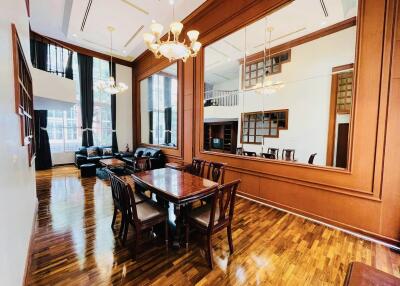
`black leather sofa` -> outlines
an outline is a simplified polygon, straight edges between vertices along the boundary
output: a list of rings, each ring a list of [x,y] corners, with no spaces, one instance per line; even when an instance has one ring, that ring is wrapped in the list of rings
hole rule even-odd
[[[75,164],[79,169],[82,164],[90,163],[94,163],[98,166],[100,167],[100,165],[99,160],[104,159],[115,158],[114,151],[111,151],[111,154],[107,155],[104,155],[103,152],[104,148],[113,148],[110,146],[104,146],[100,147],[96,146],[92,146],[90,147],[80,147],[80,149],[79,150],[75,152]],[[87,148],[96,149],[97,151],[97,155],[95,156],[88,156]]]
[[[128,166],[133,166],[135,158],[145,156],[150,158],[151,163],[151,167],[152,169],[163,168],[165,165],[165,158],[162,152],[159,148],[149,147],[138,147],[133,154],[133,156],[128,156],[120,158],[125,162],[126,162]]]

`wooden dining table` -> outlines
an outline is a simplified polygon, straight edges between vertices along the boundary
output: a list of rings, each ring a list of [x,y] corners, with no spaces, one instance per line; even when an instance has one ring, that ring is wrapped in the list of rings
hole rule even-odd
[[[209,180],[201,177],[195,176],[187,172],[180,171],[172,168],[162,168],[131,174],[136,189],[150,190],[151,192],[156,194],[157,201],[163,202],[161,201],[173,203],[176,220],[175,218],[175,234],[173,242],[174,246],[179,247],[181,236],[181,229],[183,225],[183,211],[186,209],[185,206],[201,198],[203,198],[213,193],[218,186],[218,183]]]

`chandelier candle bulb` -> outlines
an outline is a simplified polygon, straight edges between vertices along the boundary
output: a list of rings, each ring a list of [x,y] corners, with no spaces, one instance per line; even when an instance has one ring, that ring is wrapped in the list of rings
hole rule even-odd
[[[155,21],[153,20],[150,26],[151,33],[144,33],[143,38],[144,42],[149,50],[153,53],[156,58],[166,57],[170,61],[180,60],[181,59],[184,63],[190,57],[195,57],[201,48],[202,44],[196,40],[199,38],[199,31],[191,30],[187,32],[187,36],[190,41],[190,45],[185,44],[185,38],[182,42],[178,39],[183,29],[183,25],[181,22],[177,21],[172,22],[169,27],[170,29],[167,34],[168,38],[164,41],[161,40],[161,34],[163,30],[163,26]]]

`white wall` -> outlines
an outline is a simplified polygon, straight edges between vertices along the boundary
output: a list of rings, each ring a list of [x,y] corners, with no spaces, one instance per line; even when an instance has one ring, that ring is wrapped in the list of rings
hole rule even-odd
[[[76,103],[76,93],[74,80],[73,80],[58,76],[55,74],[44,71],[34,68],[31,69],[32,77],[35,84],[33,87],[33,92],[34,96],[36,96],[65,102],[69,102]]]
[[[284,81],[285,87],[272,94],[261,94],[254,91],[240,91],[239,106],[235,107],[205,107],[205,118],[237,117],[239,121],[239,135],[241,127],[240,113],[247,112],[264,111],[282,109],[289,109],[289,121],[288,130],[280,130],[278,138],[264,138],[264,145],[244,144],[244,151],[266,152],[268,147],[275,147],[281,150],[285,148],[296,150],[295,158],[300,162],[306,163],[311,153],[317,153],[315,164],[325,165],[326,155],[331,87],[331,77],[332,67],[353,63],[355,58],[355,50],[356,28],[352,27],[330,35],[295,47],[291,49],[291,61],[286,63],[282,64],[282,72],[270,77],[271,81]],[[226,90],[236,89],[237,84],[227,81],[222,87]],[[241,146],[240,137],[238,135],[238,146]],[[241,74],[237,80],[240,82]],[[234,112],[238,112],[235,117]]]
[[[35,188],[35,175],[34,162],[31,168],[28,164],[27,148],[20,145],[19,121],[15,111],[13,65],[11,23],[16,23],[19,36],[29,65],[30,64],[29,47],[29,28],[27,14],[24,0],[1,0],[0,5],[1,16],[0,21],[0,105],[0,178],[0,228],[3,232],[0,236],[0,285],[22,285],[25,266],[32,227],[36,201]]]
[[[116,64],[116,76],[117,82],[123,82],[128,85],[128,90],[116,96],[116,127],[119,150],[124,150],[127,143],[132,151],[133,141],[133,136],[132,113],[132,68]]]

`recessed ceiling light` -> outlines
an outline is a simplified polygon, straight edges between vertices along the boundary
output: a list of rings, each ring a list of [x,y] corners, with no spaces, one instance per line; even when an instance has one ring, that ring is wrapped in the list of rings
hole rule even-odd
[[[77,37],[77,34],[73,33],[75,34],[72,34],[73,37]]]

